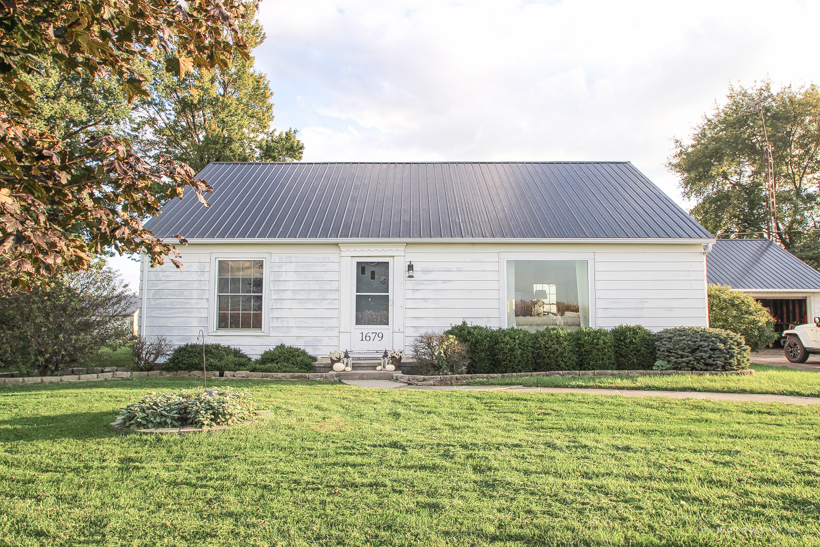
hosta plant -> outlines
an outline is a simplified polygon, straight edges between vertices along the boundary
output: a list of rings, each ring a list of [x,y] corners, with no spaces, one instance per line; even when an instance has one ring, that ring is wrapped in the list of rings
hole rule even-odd
[[[252,419],[255,406],[248,389],[234,389],[229,387],[210,391],[211,393],[195,390],[184,390],[180,392],[150,393],[121,411],[115,423],[119,427],[135,430],[142,429],[173,428],[186,427],[206,428],[223,425],[230,425]]]

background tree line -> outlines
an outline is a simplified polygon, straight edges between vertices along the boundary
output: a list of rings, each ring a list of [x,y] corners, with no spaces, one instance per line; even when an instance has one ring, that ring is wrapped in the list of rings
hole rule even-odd
[[[783,247],[814,267],[820,268],[820,102],[820,91],[816,85],[796,86],[789,85],[776,90],[768,80],[748,88],[731,86],[726,102],[704,117],[687,142],[676,138],[674,152],[668,163],[670,169],[679,176],[684,197],[696,202],[691,214],[709,231],[719,237],[761,238],[767,230],[766,181],[768,162],[766,133],[772,150],[776,203],[774,214],[774,229]]]
[[[22,0],[0,3],[0,256],[13,273],[11,284],[26,287],[62,272],[88,268],[95,254],[111,249],[117,252],[146,252],[154,265],[176,250],[144,228],[141,220],[158,213],[162,204],[188,190],[206,204],[205,195],[211,190],[207,181],[195,179],[195,170],[214,160],[288,161],[301,159],[303,147],[294,130],[279,132],[273,129],[272,94],[266,77],[254,69],[251,51],[265,39],[256,17],[257,4],[246,0],[129,0]]]

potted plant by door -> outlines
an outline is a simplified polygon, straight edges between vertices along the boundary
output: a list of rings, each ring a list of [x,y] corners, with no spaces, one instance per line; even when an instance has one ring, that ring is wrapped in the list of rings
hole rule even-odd
[[[390,364],[388,364],[386,368],[390,371],[395,370],[400,367],[402,359],[406,356],[403,350],[392,350],[388,353],[388,357],[390,360]]]
[[[341,362],[344,357],[344,353],[340,350],[334,350],[330,352],[329,357],[331,365],[332,370],[339,372],[344,371],[345,365]]]

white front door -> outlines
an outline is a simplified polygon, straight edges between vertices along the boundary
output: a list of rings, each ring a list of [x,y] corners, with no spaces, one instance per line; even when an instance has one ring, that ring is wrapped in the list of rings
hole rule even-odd
[[[351,334],[352,350],[357,351],[380,351],[393,349],[392,330],[393,305],[391,273],[392,259],[382,259],[365,260],[359,259],[354,261],[355,268],[354,275],[353,327]]]

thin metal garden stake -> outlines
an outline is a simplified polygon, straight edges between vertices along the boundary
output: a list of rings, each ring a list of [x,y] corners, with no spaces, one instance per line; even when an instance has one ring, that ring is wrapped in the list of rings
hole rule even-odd
[[[201,335],[202,343],[203,367],[203,389],[207,389],[206,371],[205,356],[205,336],[204,332],[201,328],[197,337],[197,341],[200,340]]]

